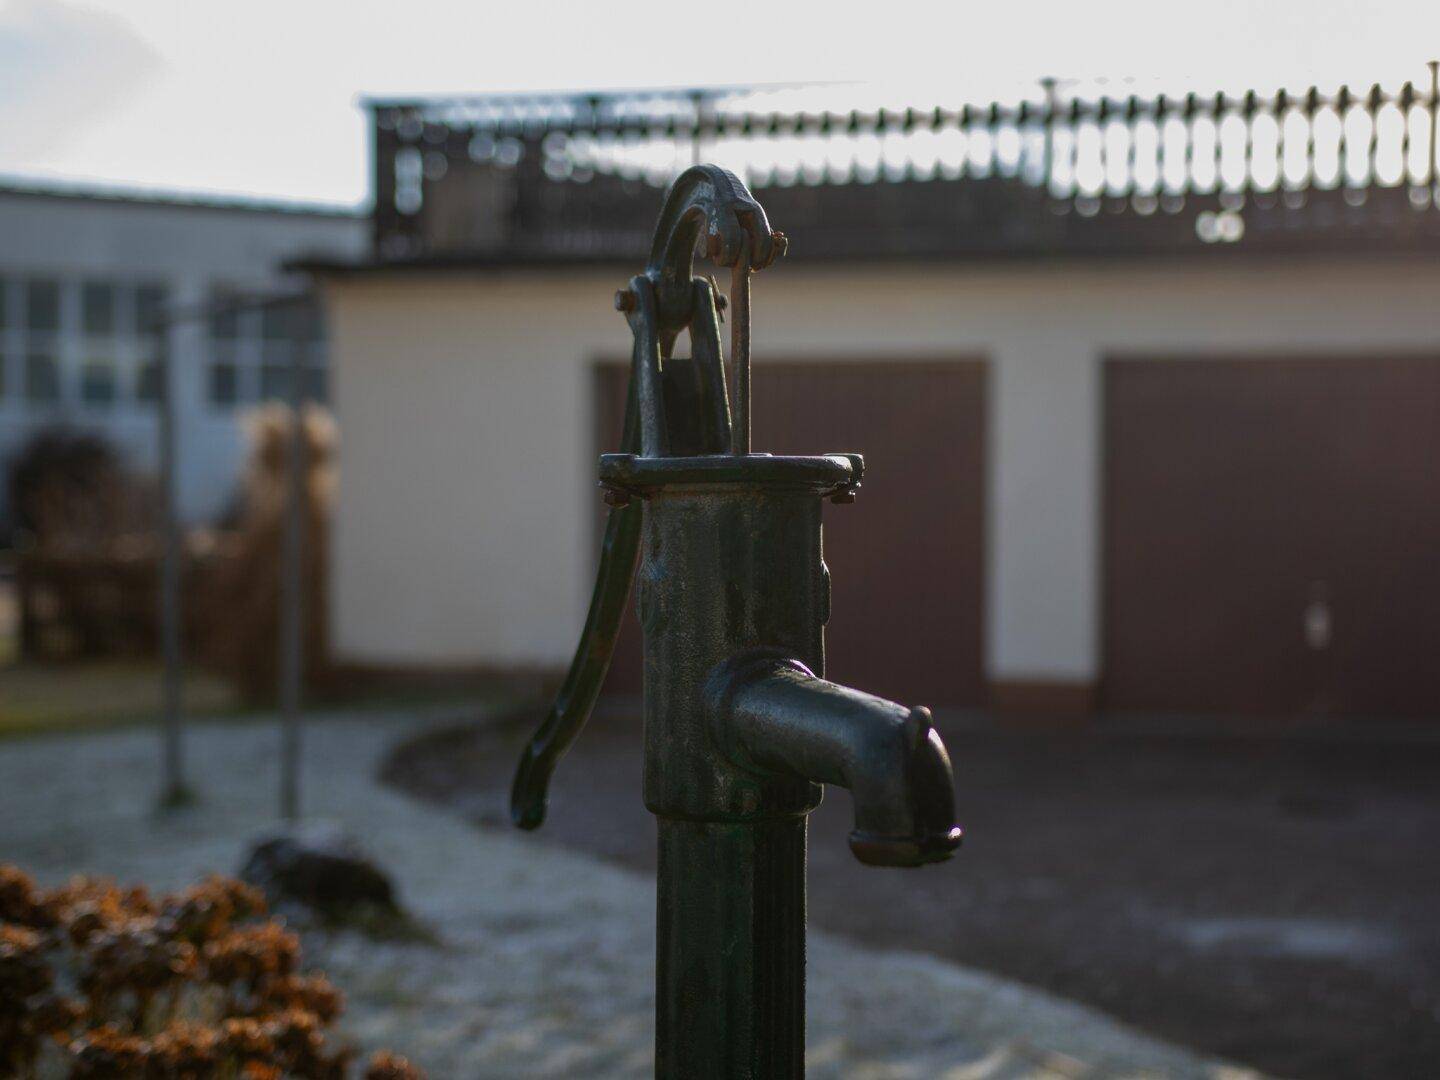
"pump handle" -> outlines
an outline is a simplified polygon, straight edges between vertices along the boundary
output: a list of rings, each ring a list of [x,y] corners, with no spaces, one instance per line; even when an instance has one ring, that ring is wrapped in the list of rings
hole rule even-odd
[[[694,276],[694,257],[703,233],[706,254],[717,264],[731,268],[737,294],[742,281],[748,298],[748,273],[767,267],[787,249],[784,235],[771,232],[764,210],[737,176],[715,165],[697,165],[683,172],[670,187],[658,221],[647,266],[621,295],[634,340],[621,447],[623,453],[649,455],[748,452],[748,402],[741,406],[746,428],[743,444],[731,428],[719,342],[715,294],[709,282]],[[613,506],[607,517],[597,578],[582,635],[564,680],[547,715],[523,752],[511,789],[511,818],[518,828],[533,829],[544,823],[550,776],[589,718],[609,667],[634,579],[643,517],[640,502]],[[741,371],[748,391],[748,309],[734,312],[735,335],[731,361]],[[694,355],[686,364],[671,356],[677,334],[690,328]]]

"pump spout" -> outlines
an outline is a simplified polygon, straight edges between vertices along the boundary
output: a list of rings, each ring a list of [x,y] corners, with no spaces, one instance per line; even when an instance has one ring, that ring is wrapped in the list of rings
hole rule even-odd
[[[848,841],[854,854],[862,863],[884,866],[917,866],[949,858],[961,842],[962,830],[955,824],[953,774],[948,754],[924,707],[911,708],[821,679],[796,660],[753,655],[723,664],[708,682],[709,702],[718,743],[744,768],[848,788],[854,800],[854,828]]]

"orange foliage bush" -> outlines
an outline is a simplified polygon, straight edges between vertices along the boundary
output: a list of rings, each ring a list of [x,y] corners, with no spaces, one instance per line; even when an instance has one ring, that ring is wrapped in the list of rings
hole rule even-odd
[[[279,922],[265,919],[264,897],[249,885],[217,876],[176,894],[154,897],[142,888],[122,889],[107,881],[81,878],[54,890],[42,890],[18,868],[0,863],[0,1076],[92,1080],[341,1080],[354,1074],[350,1049],[333,1046],[326,1029],[343,1011],[343,996],[323,975],[302,973],[300,940]],[[380,1052],[359,1075],[368,1080],[423,1080],[421,1073],[402,1058]]]
[[[232,681],[246,699],[255,702],[271,701],[276,691],[279,663],[276,642],[280,633],[282,556],[290,495],[289,466],[294,432],[292,412],[281,404],[260,406],[245,418],[251,446],[237,531],[228,539],[225,558],[210,561],[199,581],[194,603],[199,655],[207,665]],[[301,429],[305,447],[303,593],[304,678],[306,686],[321,687],[327,674],[327,541],[336,481],[337,427],[328,411],[313,405],[306,408]]]

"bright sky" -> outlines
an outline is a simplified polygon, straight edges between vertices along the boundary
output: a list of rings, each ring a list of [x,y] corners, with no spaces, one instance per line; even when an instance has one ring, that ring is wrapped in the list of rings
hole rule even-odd
[[[360,204],[367,195],[367,143],[360,95],[819,81],[878,81],[933,103],[1008,99],[1041,76],[1164,84],[1167,89],[1238,89],[1425,81],[1425,61],[1440,55],[1440,1],[1412,0],[1367,4],[1349,0],[1206,0],[1181,4],[1056,0],[848,3],[784,0],[755,4],[636,0],[613,3],[524,0],[505,4],[448,0],[0,0],[0,175]]]

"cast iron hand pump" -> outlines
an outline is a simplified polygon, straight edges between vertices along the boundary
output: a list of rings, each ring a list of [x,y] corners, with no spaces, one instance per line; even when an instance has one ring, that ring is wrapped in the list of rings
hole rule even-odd
[[[524,829],[543,821],[549,776],[586,721],[606,672],[641,550],[636,606],[644,632],[645,802],[659,820],[656,1076],[786,1078],[803,1076],[806,815],[819,804],[824,782],[851,789],[854,805],[853,853],[872,865],[915,866],[947,858],[959,844],[950,761],[925,708],[909,708],[823,680],[823,628],[829,614],[829,576],[821,555],[821,503],[852,500],[863,470],[859,455],[779,456],[749,452],[749,277],[785,252],[784,235],[771,232],[764,211],[735,176],[716,166],[697,166],[683,173],[667,195],[646,270],[615,298],[633,332],[632,369],[622,448],[601,458],[600,479],[610,504],[599,575],[580,646],[553,707],[522,758],[512,790],[512,817]],[[732,269],[733,422],[720,344],[718,300],[711,282],[694,275],[694,252],[702,242],[713,261]],[[676,338],[688,329],[693,356],[674,356]]]

